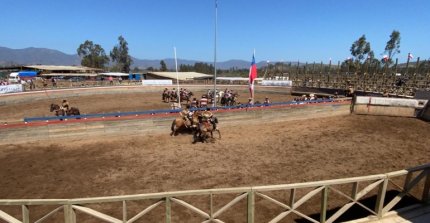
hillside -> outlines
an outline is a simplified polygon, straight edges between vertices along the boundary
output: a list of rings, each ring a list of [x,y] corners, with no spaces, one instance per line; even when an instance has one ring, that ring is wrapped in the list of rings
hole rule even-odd
[[[32,65],[36,64],[53,65],[80,65],[80,59],[77,54],[71,55],[57,50],[44,48],[36,48],[32,47],[21,49],[13,49],[5,47],[0,47],[0,66],[21,65]],[[245,69],[249,68],[251,61],[239,60],[230,60],[226,61],[217,61],[217,69],[228,69],[232,68],[239,69]],[[158,69],[160,66],[160,60],[139,59],[132,56],[133,61],[132,68],[137,67],[144,69],[151,67]],[[178,59],[178,67],[180,64],[193,65],[197,62],[202,62],[210,64],[213,64],[213,61],[202,61],[192,60]],[[169,69],[175,69],[175,62],[173,58],[163,59]],[[259,62],[256,66],[261,67],[266,66],[266,62]]]

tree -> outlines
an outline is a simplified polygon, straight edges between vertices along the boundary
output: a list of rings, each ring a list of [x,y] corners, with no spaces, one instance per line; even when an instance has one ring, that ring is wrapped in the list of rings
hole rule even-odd
[[[194,66],[192,65],[181,64],[179,67],[179,71],[183,72],[187,72],[194,71]]]
[[[373,51],[371,51],[370,43],[366,41],[366,39],[365,35],[362,35],[360,38],[353,43],[350,49],[351,53],[351,55],[356,59],[354,60],[360,64],[361,64],[364,59],[366,59],[366,55],[370,55],[368,54]]]
[[[98,44],[95,44],[91,41],[87,40],[82,44],[81,44],[77,50],[78,55],[81,57],[81,65],[84,66],[95,68],[104,68],[105,64],[109,63],[109,58],[107,57],[103,48]]]
[[[167,71],[167,67],[165,62],[163,61],[165,60],[161,60],[160,63],[160,71]]]
[[[214,73],[214,66],[211,64],[209,64],[201,62],[197,62],[194,64],[194,68],[195,72],[203,73],[207,74],[211,74]]]
[[[388,60],[387,63],[390,64],[393,62],[392,58],[398,53],[400,53],[400,40],[401,40],[399,31],[393,30],[393,31],[390,36],[390,40],[387,43],[384,51],[387,55],[388,56]]]
[[[134,67],[133,69],[133,73],[138,73],[140,71],[138,67]]]
[[[110,56],[112,59],[112,61],[117,63],[116,65],[118,69],[120,72],[129,73],[132,60],[128,53],[128,44],[126,40],[121,36],[118,37],[119,44],[115,46],[111,52],[110,51]]]

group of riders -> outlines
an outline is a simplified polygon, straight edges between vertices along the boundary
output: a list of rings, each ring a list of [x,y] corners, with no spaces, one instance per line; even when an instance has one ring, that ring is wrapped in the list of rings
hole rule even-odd
[[[195,95],[190,91],[185,88],[180,88],[178,92],[174,87],[172,90],[165,88],[162,93],[162,101],[167,102],[175,101],[178,102],[178,93],[179,91],[180,101],[185,101],[189,104],[191,108],[204,108],[213,103],[213,100],[216,100],[222,106],[233,106],[239,104],[238,99],[239,94],[235,91],[230,89],[226,89],[223,91],[216,91],[216,94],[212,89],[208,89],[206,93],[202,95],[200,99],[196,97],[191,97]]]
[[[220,138],[221,136],[219,130],[217,127],[218,120],[208,108],[204,110],[197,110],[191,109],[190,105],[186,105],[186,107],[179,112],[179,119],[185,128],[192,130],[195,143],[198,140],[200,140],[203,142],[210,138],[213,138],[213,131],[217,131]],[[179,127],[176,118],[172,124],[172,135],[176,134],[176,131],[174,125],[176,125],[176,129]]]
[[[171,91],[167,88],[166,87],[163,91],[162,96],[162,101],[167,102],[167,103],[171,101],[178,101],[178,92],[174,87]],[[179,92],[180,100],[189,102],[191,98],[193,95],[193,93],[185,88],[180,88]]]

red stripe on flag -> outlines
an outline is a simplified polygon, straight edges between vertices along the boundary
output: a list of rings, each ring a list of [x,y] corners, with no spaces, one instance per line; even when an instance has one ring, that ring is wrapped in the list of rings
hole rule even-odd
[[[251,96],[251,98],[253,98],[254,88],[254,81],[257,77],[257,67],[255,61],[255,55],[253,54],[252,62],[251,65],[249,73],[249,88]]]

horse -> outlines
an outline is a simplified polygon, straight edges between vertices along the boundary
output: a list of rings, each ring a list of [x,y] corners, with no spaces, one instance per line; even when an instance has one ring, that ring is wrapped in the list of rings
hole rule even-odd
[[[225,92],[223,91],[219,91],[216,96],[217,103],[220,103],[220,101],[224,96]]]
[[[194,112],[192,117],[191,120],[187,121],[182,117],[178,117],[174,119],[171,125],[171,136],[176,136],[179,130],[189,128],[187,129],[191,129],[193,132],[197,128],[197,124],[199,123],[198,117],[199,118],[201,112],[199,111],[195,111],[197,112]]]
[[[224,97],[221,98],[221,105],[224,106],[233,106],[237,104],[237,97],[239,96],[238,93],[232,93],[230,94],[225,94]]]
[[[170,91],[169,94],[169,100],[172,101],[177,101],[178,96],[176,91]]]
[[[213,117],[212,120],[209,120],[200,122],[196,129],[196,131],[194,131],[193,138],[193,143],[196,143],[199,139],[202,143],[204,142],[208,142],[209,138],[214,140],[213,133],[215,130],[218,134],[218,139],[221,139],[221,135],[220,131],[217,127],[216,124],[218,123],[218,119],[215,117]]]
[[[187,93],[183,92],[179,93],[181,94],[181,101],[187,101],[185,102],[189,103],[191,98],[192,98],[193,94],[191,91]]]
[[[61,108],[59,105],[52,103],[50,106],[50,112],[54,112],[55,110],[55,115],[58,116],[67,116],[80,115],[80,112],[78,108],[72,107],[69,110],[65,111],[62,109]]]
[[[170,102],[170,92],[168,91],[164,91],[162,94],[162,101],[168,103]]]
[[[79,116],[80,114],[80,112],[78,108],[72,107],[67,111],[66,110],[66,115],[69,116]]]

